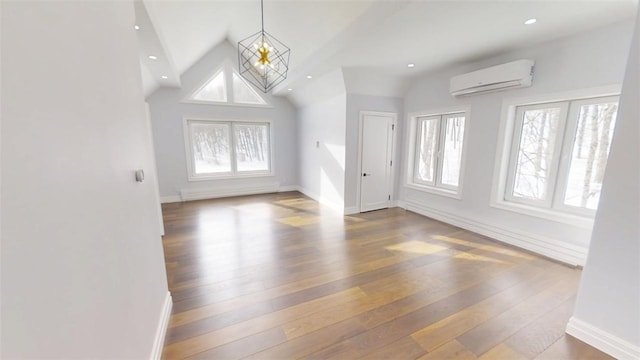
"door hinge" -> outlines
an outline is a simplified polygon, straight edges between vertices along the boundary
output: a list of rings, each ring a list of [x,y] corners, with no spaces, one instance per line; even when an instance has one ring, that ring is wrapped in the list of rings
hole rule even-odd
[[[392,161],[390,161],[390,166],[392,166]]]
[[[395,124],[392,124],[392,132],[395,128]]]
[[[388,199],[390,202],[391,198],[390,195],[388,195]]]

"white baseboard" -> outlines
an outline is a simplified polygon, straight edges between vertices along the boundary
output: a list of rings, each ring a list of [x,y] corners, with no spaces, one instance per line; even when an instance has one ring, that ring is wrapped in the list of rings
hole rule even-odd
[[[356,206],[351,206],[353,207],[345,207],[344,210],[344,215],[351,215],[360,213],[360,209]]]
[[[279,184],[274,183],[264,185],[242,186],[229,186],[225,187],[219,186],[209,188],[189,189],[182,189],[180,192],[182,201],[187,201],[209,199],[258,194],[275,193],[279,191]]]
[[[332,202],[332,201],[320,196],[317,194],[301,186],[297,187],[297,191],[298,191],[328,208],[340,214],[344,214],[345,209],[343,204],[339,204]]]
[[[566,333],[604,352],[618,359],[623,360],[640,359],[640,347],[611,334],[584,321],[571,317],[566,328]]]
[[[397,207],[401,208],[406,209],[406,205],[405,201],[401,200],[396,200],[395,203],[395,207]]]
[[[295,185],[290,185],[286,186],[281,186],[278,188],[278,192],[284,192],[299,191],[299,186]]]
[[[151,354],[150,359],[153,360],[160,360],[162,355],[165,339],[171,313],[172,305],[172,298],[170,292],[167,292],[163,306],[161,311]]]
[[[173,196],[164,196],[160,197],[161,204],[162,203],[170,203],[181,202],[182,200],[179,195],[175,195]]]
[[[489,237],[542,255],[571,265],[584,265],[588,249],[587,248],[567,243],[557,239],[552,239],[535,234],[528,233],[517,229],[511,228],[497,227],[490,224],[479,222],[459,215],[436,209],[430,208],[418,203],[410,201],[405,201],[405,207],[406,209],[431,218]]]

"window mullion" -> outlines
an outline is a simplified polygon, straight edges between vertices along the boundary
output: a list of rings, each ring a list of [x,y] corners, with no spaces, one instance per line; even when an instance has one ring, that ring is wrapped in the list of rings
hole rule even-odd
[[[524,114],[524,110],[518,107],[516,113],[513,136],[511,146],[511,151],[508,162],[509,166],[507,176],[507,182],[504,196],[506,200],[515,201],[513,194],[515,187],[515,183],[517,167],[518,156],[520,149],[520,141],[522,134]]]
[[[226,91],[227,103],[230,104],[235,104],[234,92],[233,85],[233,70],[231,69],[231,65],[228,63],[224,65],[225,78],[226,84]]]
[[[577,129],[579,113],[579,106],[574,102],[567,103],[566,116],[566,120],[562,142],[561,152],[558,167],[558,173],[556,177],[555,190],[553,194],[552,208],[561,208],[563,207],[562,203],[568,186],[569,170],[573,148],[573,142]]]
[[[230,138],[229,140],[231,164],[231,171],[233,175],[238,175],[237,166],[236,146],[235,127],[233,123],[234,122],[228,122]]]
[[[446,135],[446,120],[445,116],[440,116],[436,133],[439,135],[436,138],[436,158],[434,164],[435,167],[434,172],[435,176],[434,177],[435,186],[440,187],[442,184],[442,169],[444,162],[442,159],[444,148],[443,148],[445,143],[444,139]]]
[[[422,182],[418,179],[419,169],[419,162],[421,161],[420,150],[421,141],[422,135],[422,129],[426,120],[418,118],[415,124],[415,140],[414,153],[413,170],[413,174],[412,174],[414,182]]]
[[[554,207],[558,191],[557,186],[560,182],[561,178],[566,179],[565,174],[562,174],[561,168],[560,170],[561,158],[564,153],[566,144],[565,139],[567,132],[569,119],[568,118],[568,112],[569,102],[565,102],[561,104],[561,110],[559,118],[560,120],[555,140],[554,152],[550,166],[551,170],[547,187],[547,191],[548,197],[545,201],[546,205],[550,208]]]

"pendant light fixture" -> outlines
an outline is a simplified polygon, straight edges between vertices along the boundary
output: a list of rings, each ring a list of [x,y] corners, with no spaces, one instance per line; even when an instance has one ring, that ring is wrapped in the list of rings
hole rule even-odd
[[[241,76],[265,93],[269,92],[277,85],[286,79],[288,68],[290,50],[288,47],[264,30],[264,17],[263,0],[261,0],[261,20],[262,26],[260,31],[238,42],[239,70]]]

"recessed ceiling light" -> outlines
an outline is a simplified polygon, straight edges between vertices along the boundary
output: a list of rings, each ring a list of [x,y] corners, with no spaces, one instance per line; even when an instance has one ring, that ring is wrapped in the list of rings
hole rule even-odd
[[[406,67],[411,68],[415,67],[415,64],[414,63],[410,63],[406,65],[408,66]]]
[[[140,30],[140,26],[136,25],[134,25],[134,29],[136,30]]]
[[[311,75],[307,75],[306,78],[308,79],[312,79],[312,76]]]
[[[526,25],[530,25],[536,23],[537,21],[537,19],[533,18],[526,20],[525,23]]]
[[[156,60],[158,59],[157,56],[151,55],[149,55],[148,58],[152,60]]]
[[[164,79],[168,79],[168,76],[164,75],[162,75],[161,78]]]
[[[293,91],[293,89],[291,88],[286,89],[289,91]]]

